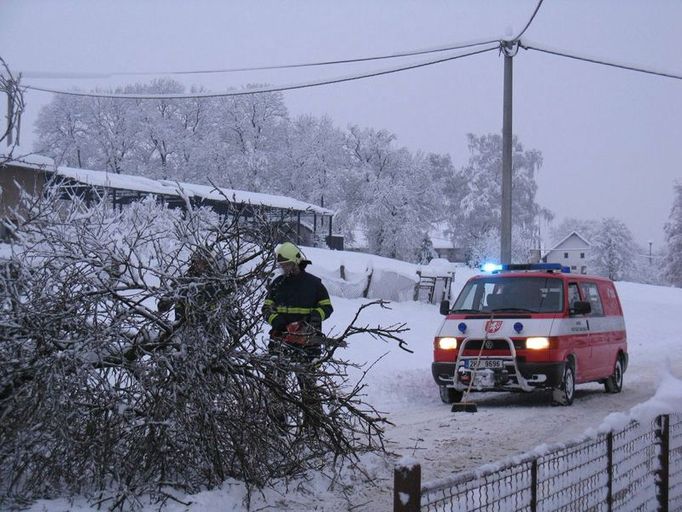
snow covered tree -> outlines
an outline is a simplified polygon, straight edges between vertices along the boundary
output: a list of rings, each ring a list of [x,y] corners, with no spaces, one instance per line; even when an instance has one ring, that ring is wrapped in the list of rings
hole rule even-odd
[[[186,100],[170,99],[163,98],[151,100],[116,100],[127,102],[135,110],[129,114],[135,116],[139,141],[136,154],[138,168],[143,168],[146,176],[154,178],[171,179],[184,179],[184,175],[187,171],[187,160],[183,158],[183,143],[188,130],[186,125],[187,119],[183,105],[187,105]],[[177,94],[186,92],[184,86],[178,82],[170,79],[157,79],[148,84],[136,84],[125,88],[125,93],[146,94]]]
[[[134,122],[135,116],[132,111],[130,102],[107,98],[87,98],[81,101],[80,108],[84,108],[84,117],[91,149],[94,153],[92,165],[116,173],[126,172],[135,165],[131,158],[134,154],[140,142],[139,126]]]
[[[668,220],[664,226],[664,230],[666,238],[667,252],[665,260],[666,264],[665,270],[666,276],[670,283],[677,287],[682,287],[682,183],[675,183],[675,197]]]
[[[637,252],[631,232],[623,222],[614,218],[604,218],[596,228],[592,236],[588,262],[591,273],[608,277],[613,280],[621,280],[629,278],[633,271]]]
[[[277,160],[272,170],[273,176],[269,185],[272,191],[315,204],[338,204],[341,200],[339,186],[341,182],[340,175],[348,168],[350,161],[345,149],[343,132],[334,126],[330,118],[326,117],[319,118],[303,114],[287,125],[284,145],[275,156]]]
[[[469,134],[469,149],[471,154],[468,164],[459,172],[460,176],[456,181],[452,180],[450,187],[455,192],[448,196],[447,217],[454,246],[463,248],[470,263],[474,260],[473,252],[481,252],[474,248],[488,245],[486,241],[494,236],[495,229],[499,233],[501,218],[502,142],[502,136],[495,134],[477,136]],[[540,215],[551,219],[551,212],[540,207],[535,201],[537,186],[534,176],[542,164],[542,156],[538,150],[525,150],[515,136],[512,142],[512,224],[517,234],[536,248],[539,244],[536,226]]]
[[[347,236],[352,237],[353,228],[361,228],[366,233],[369,251],[374,254],[415,262],[418,257],[421,243],[429,231],[438,211],[434,206],[437,202],[436,186],[431,177],[433,170],[430,165],[431,161],[422,154],[413,155],[405,148],[396,149],[391,146],[396,136],[388,132],[352,127],[348,136],[347,145],[353,156],[352,167],[344,174],[342,188],[343,202],[337,206],[339,222],[345,229]]]
[[[30,201],[14,227],[16,241],[11,259],[0,271],[0,451],[0,507],[65,493],[82,493],[112,509],[135,509],[141,493],[167,500],[169,488],[193,492],[219,485],[227,478],[241,479],[250,487],[261,487],[326,465],[332,472],[353,465],[362,450],[382,450],[384,417],[361,399],[362,383],[349,380],[349,364],[335,353],[346,338],[364,333],[399,342],[404,325],[372,328],[354,325],[358,317],[338,336],[319,339],[326,347],[320,360],[305,363],[268,352],[259,310],[273,264],[273,243],[266,220],[239,222],[240,211],[221,217],[206,209],[167,210],[150,199],[115,212],[100,202],[90,205],[73,196],[66,204],[58,195]],[[317,383],[314,403],[285,377],[300,371]]]
[[[599,220],[586,220],[569,217],[564,219],[562,222],[551,230],[551,240],[554,245],[558,243],[574,231],[578,233],[589,241],[591,240],[599,224]]]
[[[284,146],[285,133],[288,122],[288,112],[281,93],[264,93],[223,98],[215,102],[213,122],[216,130],[212,140],[216,147],[211,151],[215,156],[215,162],[212,168],[212,175],[216,176],[216,183],[223,183],[232,188],[259,191],[272,191],[276,185],[274,164],[277,160],[275,156]],[[246,89],[260,87],[260,84],[250,84]]]
[[[86,102],[81,98],[73,96],[58,95],[48,104],[42,108],[36,123],[37,132],[39,136],[36,151],[51,156],[57,164],[80,168],[85,168],[89,167],[102,168],[97,158],[97,152],[92,138],[91,121],[86,108]]]
[[[500,236],[498,228],[495,228],[488,231],[484,236],[478,237],[470,247],[470,255],[469,264],[473,267],[478,267],[487,262],[499,262],[501,249],[500,246]],[[519,226],[512,226],[512,261],[515,263],[525,263],[529,261],[533,250],[537,248],[535,238],[527,236],[525,232]]]

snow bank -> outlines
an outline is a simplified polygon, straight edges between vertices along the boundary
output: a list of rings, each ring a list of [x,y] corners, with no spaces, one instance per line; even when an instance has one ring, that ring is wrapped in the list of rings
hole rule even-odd
[[[358,252],[329,250],[302,246],[303,253],[314,263],[308,268],[309,272],[321,278],[332,296],[347,298],[357,298],[382,299],[401,302],[414,300],[415,287],[419,281],[418,271],[425,276],[443,277],[452,275],[459,284],[453,287],[453,294],[460,289],[464,281],[477,272],[442,259],[434,259],[427,265],[419,265],[374,255]],[[441,286],[436,288],[435,297],[439,298],[443,295],[442,280]],[[457,281],[459,272],[464,272],[465,279]]]
[[[621,430],[632,421],[636,421],[642,424],[647,424],[651,422],[659,415],[676,413],[682,413],[682,381],[673,376],[670,372],[670,368],[666,368],[661,376],[661,380],[654,396],[642,403],[635,406],[627,413],[613,413],[606,417],[597,430],[600,433],[607,432],[613,430]],[[585,433],[591,435],[593,431],[589,430]]]

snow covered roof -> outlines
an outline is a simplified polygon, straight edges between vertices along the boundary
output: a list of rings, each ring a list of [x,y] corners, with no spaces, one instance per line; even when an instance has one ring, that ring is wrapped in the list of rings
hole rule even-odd
[[[454,246],[451,240],[437,236],[431,236],[431,239],[434,249],[453,249]]]
[[[285,196],[238,190],[212,186],[165,180],[156,180],[140,176],[121,174],[62,166],[55,166],[53,159],[34,154],[19,157],[15,156],[21,153],[14,150],[12,158],[7,162],[12,165],[51,172],[82,184],[112,189],[132,191],[163,195],[195,197],[215,201],[228,201],[236,203],[257,205],[323,215],[331,216],[336,212],[322,207]]]
[[[573,231],[570,233],[559,242],[547,251],[547,253],[556,250],[562,246],[567,240],[573,236],[577,237],[585,243],[586,247],[588,247],[591,245],[590,242],[576,231]]]

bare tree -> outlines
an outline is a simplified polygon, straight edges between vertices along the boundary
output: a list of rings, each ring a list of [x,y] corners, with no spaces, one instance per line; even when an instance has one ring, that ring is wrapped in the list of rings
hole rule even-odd
[[[14,227],[17,245],[0,278],[0,443],[0,503],[14,504],[65,493],[83,493],[111,509],[134,508],[141,494],[165,500],[168,488],[193,492],[218,485],[230,476],[245,482],[250,490],[270,485],[274,479],[291,478],[330,463],[334,469],[355,462],[360,451],[383,450],[384,417],[362,398],[363,383],[349,378],[350,362],[338,357],[336,348],[352,336],[363,334],[399,343],[406,326],[359,326],[357,317],[339,336],[318,338],[325,348],[322,358],[306,362],[268,352],[259,312],[272,264],[273,238],[265,221],[238,210],[220,217],[207,209],[167,210],[150,199],[115,212],[100,202],[90,206],[72,195],[65,204],[63,191],[57,190],[51,197],[30,203]],[[313,395],[304,393],[291,377],[299,374],[316,383]],[[365,307],[387,307],[382,301]]]

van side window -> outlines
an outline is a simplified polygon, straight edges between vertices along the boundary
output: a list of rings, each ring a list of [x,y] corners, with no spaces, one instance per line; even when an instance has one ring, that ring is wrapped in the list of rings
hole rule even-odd
[[[622,312],[616,291],[612,283],[608,282],[601,282],[598,283],[600,295],[601,296],[604,308],[604,314],[607,316],[622,316]]]
[[[577,283],[569,283],[568,288],[568,300],[569,308],[573,308],[576,301],[580,301],[580,296]]]
[[[583,282],[580,286],[583,294],[586,300],[590,302],[591,306],[591,316],[603,316],[603,308],[596,283],[587,282]]]

